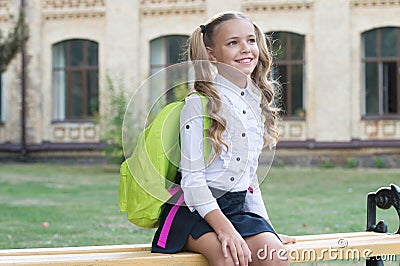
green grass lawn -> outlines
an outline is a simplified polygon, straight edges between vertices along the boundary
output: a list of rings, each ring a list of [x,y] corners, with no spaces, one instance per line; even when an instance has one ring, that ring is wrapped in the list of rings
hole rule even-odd
[[[366,226],[367,193],[376,191],[380,186],[389,186],[392,182],[400,186],[400,169],[342,169],[338,168],[330,169],[308,168],[272,168],[267,177],[262,184],[263,195],[272,222],[278,231],[294,235],[360,231],[364,231]],[[378,210],[377,220],[382,219],[388,224],[388,229],[392,232],[397,231],[399,224],[395,208],[387,210]]]
[[[17,248],[75,246],[137,243],[147,243],[151,241],[154,230],[142,229],[136,227],[127,221],[124,214],[120,213],[117,204],[119,177],[118,166],[98,166],[35,164],[1,164],[0,169],[0,249]],[[364,231],[366,224],[366,196],[368,192],[375,191],[380,187],[395,183],[400,185],[400,169],[355,169],[285,168],[273,167],[262,185],[263,194],[269,214],[274,226],[278,232],[293,235],[359,231]],[[378,218],[383,219],[388,223],[389,231],[396,231],[399,225],[396,211],[392,209],[378,212]]]
[[[117,203],[119,178],[117,167],[58,165],[42,164],[6,164],[0,166],[0,248],[54,247],[59,246],[76,246],[133,243],[145,243],[151,240],[152,232],[148,230],[143,230],[135,227],[126,220],[125,215],[119,212]],[[48,228],[42,225],[47,222]]]

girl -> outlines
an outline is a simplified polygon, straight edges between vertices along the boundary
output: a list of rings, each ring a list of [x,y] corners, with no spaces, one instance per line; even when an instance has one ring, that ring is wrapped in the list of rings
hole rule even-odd
[[[174,253],[184,250],[202,253],[212,265],[289,265],[283,244],[294,243],[295,239],[285,235],[277,235],[270,222],[261,196],[256,171],[261,150],[265,146],[273,147],[277,143],[276,112],[271,106],[274,96],[273,83],[270,79],[271,54],[268,50],[262,30],[242,13],[223,13],[213,18],[207,23],[194,30],[189,40],[188,52],[195,69],[196,80],[193,86],[198,93],[188,96],[181,113],[181,144],[180,183],[186,205],[174,210],[172,205],[166,205],[160,218],[160,226],[153,238],[152,252]],[[204,132],[203,105],[199,94],[208,98],[207,111],[211,121],[211,127]],[[204,161],[204,133],[212,147],[212,153],[208,161]],[[212,71],[213,66],[218,71],[214,78]],[[168,214],[175,212],[172,222]],[[173,196],[179,201],[179,192]],[[164,233],[168,226],[168,236]]]

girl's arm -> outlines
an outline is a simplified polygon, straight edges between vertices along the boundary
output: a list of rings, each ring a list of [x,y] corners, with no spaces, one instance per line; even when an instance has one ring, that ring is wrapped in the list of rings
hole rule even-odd
[[[223,256],[228,257],[228,249],[234,261],[237,265],[247,265],[251,260],[251,253],[247,244],[220,209],[207,184],[205,173],[205,165],[203,152],[204,130],[204,114],[202,102],[198,95],[193,94],[186,99],[186,103],[181,112],[181,127],[180,131],[181,137],[181,163],[180,168],[182,175],[181,187],[184,193],[185,202],[192,211],[196,210],[208,223],[214,229],[221,244]]]
[[[209,212],[215,209],[220,209],[208,186],[205,175],[205,167],[203,147],[204,135],[203,136],[204,126],[204,117],[203,105],[200,96],[193,94],[186,98],[186,102],[182,110],[180,118],[181,157],[180,168],[182,175],[181,186],[183,191],[186,204],[192,211],[197,210],[199,214],[203,217]]]
[[[246,242],[236,230],[231,223],[223,213],[219,209],[209,212],[205,217],[205,219],[212,228],[213,228],[216,233],[218,238],[221,243],[223,256],[226,258],[228,257],[228,248],[231,255],[236,265],[246,265],[251,262],[251,252]]]

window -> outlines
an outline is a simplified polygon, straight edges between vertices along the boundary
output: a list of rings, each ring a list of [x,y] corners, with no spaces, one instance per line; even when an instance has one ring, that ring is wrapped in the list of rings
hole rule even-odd
[[[94,118],[98,112],[98,43],[87,40],[76,39],[61,42],[53,45],[53,119],[58,121],[69,120],[82,120]]]
[[[303,35],[287,32],[271,32],[273,33],[266,33],[272,37],[272,50],[275,55],[274,62],[275,66],[272,71],[274,78],[280,82],[282,86],[282,91],[280,97],[279,106],[282,110],[282,114],[287,117],[299,117],[303,118],[305,115],[305,88],[304,84],[305,68],[304,51],[305,43]]]
[[[3,122],[4,122],[4,113],[5,107],[4,96],[3,79],[3,74],[4,73],[0,72],[0,123]]]
[[[363,46],[363,56],[362,61],[364,69],[364,76],[365,108],[364,113],[367,115],[379,115],[377,116],[398,115],[400,111],[400,28],[396,27],[385,27],[367,31],[362,34]]]
[[[167,91],[165,97],[161,97],[162,101],[158,103],[162,106],[166,102],[172,102],[184,96],[187,92],[187,71],[183,68],[177,68],[172,71],[169,70],[165,71],[164,69],[170,66],[187,60],[187,56],[183,56],[185,47],[188,37],[180,35],[173,35],[169,36],[161,37],[151,41],[150,46],[150,70],[152,75],[162,70],[156,78],[151,79],[151,83],[150,100],[152,104],[159,101],[161,96]],[[180,86],[174,86],[181,81],[183,82]]]

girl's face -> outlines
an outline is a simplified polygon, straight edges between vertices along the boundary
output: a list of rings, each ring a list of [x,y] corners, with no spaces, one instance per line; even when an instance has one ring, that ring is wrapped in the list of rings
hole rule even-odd
[[[246,75],[250,75],[258,63],[259,53],[255,32],[253,24],[249,20],[237,18],[239,19],[233,19],[222,23],[214,34],[213,39],[213,47],[207,47],[211,60],[226,64],[239,70]]]

